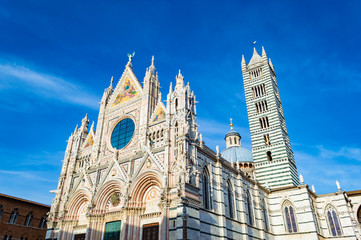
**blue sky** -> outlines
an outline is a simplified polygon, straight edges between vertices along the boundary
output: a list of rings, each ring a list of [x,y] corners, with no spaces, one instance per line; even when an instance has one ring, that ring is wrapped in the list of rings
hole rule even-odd
[[[197,110],[199,126],[207,145],[214,149],[216,144],[225,149],[224,136],[229,128],[229,117],[234,119],[235,129],[241,133],[243,146],[251,148],[250,137],[240,64],[242,53],[249,62],[253,51],[252,42],[257,40],[256,47],[260,53],[262,44],[275,66],[287,125],[299,173],[303,174],[306,183],[315,187],[318,194],[336,191],[335,181],[339,180],[342,188],[346,190],[361,189],[360,97],[361,93],[361,34],[360,1],[139,1],[135,5],[130,1],[12,1],[0,2],[0,132],[0,192],[44,203],[50,204],[53,197],[48,191],[56,188],[67,138],[87,112],[90,119],[96,121],[100,99],[112,76],[119,79],[127,62],[127,53],[136,52],[133,62],[134,71],[140,81],[144,79],[145,70],[150,64],[151,56],[155,55],[156,68],[159,73],[163,96],[167,94],[170,81],[174,81],[179,68],[196,95],[198,101]]]

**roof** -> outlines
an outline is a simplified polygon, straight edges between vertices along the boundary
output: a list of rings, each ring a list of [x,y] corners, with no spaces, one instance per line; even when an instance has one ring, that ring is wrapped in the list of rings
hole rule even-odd
[[[41,206],[45,207],[50,208],[50,207],[51,206],[40,203],[24,199],[8,195],[0,193],[0,197],[3,197],[13,199],[19,201],[28,203]]]
[[[239,146],[233,146],[227,148],[221,152],[221,156],[227,160],[227,161],[231,162],[231,161],[235,162],[239,161],[240,162],[253,162],[253,155],[251,151],[243,147]]]

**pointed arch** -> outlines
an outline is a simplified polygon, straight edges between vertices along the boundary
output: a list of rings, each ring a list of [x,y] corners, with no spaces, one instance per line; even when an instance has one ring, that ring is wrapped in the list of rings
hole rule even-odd
[[[233,213],[235,212],[234,205],[234,189],[232,184],[230,180],[231,179],[228,179],[226,184],[227,198],[228,210],[228,214],[230,218],[235,218],[235,214]]]
[[[253,212],[253,208],[251,195],[248,189],[247,188],[245,195],[245,206],[246,204],[245,208],[246,210],[247,220],[249,225],[253,225],[254,223]]]
[[[269,218],[266,204],[264,199],[261,199],[261,207],[262,215],[264,223],[264,229],[267,231],[269,231]]]
[[[289,200],[285,200],[282,205],[284,219],[286,223],[285,225],[287,232],[291,233],[295,233],[298,232],[296,216],[296,213],[293,205]]]
[[[326,206],[325,213],[328,224],[329,229],[332,236],[341,236],[342,234],[342,230],[339,219],[337,211],[335,207],[330,204],[329,204]]]
[[[3,211],[3,207],[0,203],[0,221],[2,219],[3,213],[4,209]]]
[[[26,226],[30,226],[33,219],[33,212],[31,211],[27,214],[24,224]]]
[[[211,209],[211,204],[210,189],[210,177],[209,172],[206,166],[203,168],[202,177],[202,187],[203,207],[206,209]]]
[[[358,208],[357,213],[357,220],[361,225],[361,204]]]
[[[44,214],[41,219],[40,221],[39,228],[44,229],[46,228],[47,221],[47,217],[46,214]]]
[[[11,212],[10,216],[9,221],[10,224],[16,224],[18,217],[19,213],[18,208],[14,208],[15,209]]]

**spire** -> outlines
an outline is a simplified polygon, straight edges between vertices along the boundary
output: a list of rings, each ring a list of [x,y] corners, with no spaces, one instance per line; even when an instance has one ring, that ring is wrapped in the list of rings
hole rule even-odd
[[[274,68],[273,64],[272,63],[270,57],[269,59],[269,65],[273,71],[275,71]]]
[[[82,126],[89,122],[87,116],[87,112],[85,116],[82,120]]]
[[[175,88],[177,89],[181,87],[184,87],[184,78],[182,74],[181,75],[181,71],[179,68],[179,72],[177,76],[176,77],[176,86]]]
[[[76,134],[78,129],[78,124],[77,124],[74,131],[74,134]]]
[[[169,93],[172,93],[173,91],[172,82],[170,82]]]
[[[113,86],[113,76],[111,77],[110,86],[107,88],[112,89],[113,88],[112,84]]]
[[[262,62],[263,59],[262,58],[258,53],[255,47],[253,53],[253,54],[251,59],[248,65],[249,66],[257,63]]]
[[[316,191],[314,185],[312,185],[311,189],[312,187],[312,192],[316,194]]]
[[[243,53],[242,55],[242,64],[247,62],[245,60]]]
[[[154,56],[155,55],[152,56],[151,65],[149,67],[149,72],[152,77],[155,73],[154,57]]]
[[[182,78],[183,80],[183,75],[181,74],[181,70],[179,68],[179,72],[177,78]]]
[[[267,59],[267,55],[265,50],[263,46],[262,47],[262,59]]]
[[[94,131],[94,121],[93,121],[91,126],[90,131]]]

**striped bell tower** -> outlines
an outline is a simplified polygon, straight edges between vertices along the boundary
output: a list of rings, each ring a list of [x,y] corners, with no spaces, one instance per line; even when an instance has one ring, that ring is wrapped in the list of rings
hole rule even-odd
[[[256,178],[264,187],[274,188],[292,185],[296,186],[299,185],[299,181],[293,153],[291,148],[282,107],[275,71],[271,61],[268,57],[263,47],[261,57],[254,48],[253,56],[247,66],[244,56],[242,56],[242,70],[247,108],[252,142],[253,158],[255,165],[255,170]]]

